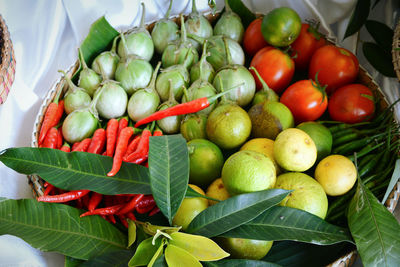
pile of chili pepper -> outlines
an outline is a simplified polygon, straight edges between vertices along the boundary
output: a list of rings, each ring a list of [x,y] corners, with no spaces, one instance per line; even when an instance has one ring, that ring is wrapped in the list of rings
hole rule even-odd
[[[59,94],[54,101],[49,106],[46,111],[39,136],[39,146],[48,148],[59,149],[65,152],[85,152],[103,155],[113,157],[113,165],[111,171],[106,175],[113,176],[117,174],[121,166],[123,161],[147,166],[150,136],[162,136],[162,131],[158,128],[154,129],[154,123],[143,130],[129,126],[129,120],[126,116],[119,119],[110,119],[105,128],[98,128],[94,133],[92,137],[70,145],[63,141],[62,131],[59,122],[63,115],[64,111],[63,101],[58,102]],[[58,203],[66,203],[74,206],[78,208],[88,210],[80,216],[99,215],[112,223],[116,223],[116,215],[124,226],[128,226],[127,219],[135,220],[134,212],[141,214],[147,213],[151,216],[159,212],[152,195],[134,194],[108,195],[104,195],[88,190],[80,190],[66,191],[58,188],[46,182],[44,185],[45,189],[43,196],[38,197],[38,201]]]

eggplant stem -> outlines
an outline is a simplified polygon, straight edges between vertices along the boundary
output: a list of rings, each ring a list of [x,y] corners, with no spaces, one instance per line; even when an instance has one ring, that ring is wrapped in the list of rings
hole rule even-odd
[[[161,61],[159,61],[155,69],[154,69],[152,77],[150,82],[148,88],[150,88],[154,89],[155,87],[155,83],[157,75],[158,72],[161,65]]]
[[[170,3],[167,11],[165,15],[165,18],[168,19],[169,18],[172,7],[173,0],[170,0]]]
[[[88,67],[85,61],[82,50],[80,49],[82,48],[78,48],[80,61],[81,64],[83,69],[88,69]]]
[[[232,10],[229,4],[228,0],[225,0],[225,12],[232,12]]]
[[[195,0],[192,0],[192,12],[190,13],[195,14],[199,14],[199,13],[196,6]]]
[[[200,80],[205,81],[207,80],[204,77],[203,68],[203,64],[206,60],[207,52],[206,53],[207,44],[207,40],[205,40],[203,44],[203,47],[202,56],[199,62],[199,68],[200,76]]]
[[[228,65],[232,65],[232,57],[230,51],[228,42],[226,37],[222,37],[225,45],[225,49],[227,58]]]
[[[63,70],[59,70],[58,72],[62,73],[64,77],[65,81],[66,80],[70,90],[73,92],[75,92],[75,91],[80,89],[80,88],[76,86]]]
[[[180,16],[181,26],[181,44],[183,44],[187,42],[187,37],[185,25],[184,20],[183,14],[181,12]]]
[[[142,14],[140,23],[140,27],[141,29],[145,28],[145,5],[142,1],[141,3],[142,7]]]

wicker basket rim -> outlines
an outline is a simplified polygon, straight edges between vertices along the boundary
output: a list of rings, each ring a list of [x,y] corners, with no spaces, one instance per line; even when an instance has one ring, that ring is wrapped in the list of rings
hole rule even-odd
[[[42,119],[47,107],[58,91],[64,89],[65,79],[60,76],[53,84],[47,94],[40,108],[33,127],[31,147],[38,147],[37,138],[39,132]],[[385,205],[392,214],[400,198],[400,180],[399,180],[385,203]],[[356,259],[358,251],[354,250],[339,258],[334,262],[327,266],[351,266]],[[43,194],[41,177],[34,175],[29,175],[28,178],[34,192],[37,196]],[[382,90],[365,68],[360,65],[360,72],[368,78],[380,95],[385,103],[389,103],[386,96]],[[79,65],[78,60],[70,66],[66,73],[69,74],[75,72]],[[152,27],[157,20],[152,20],[146,24],[147,28]],[[220,14],[217,13],[213,16],[211,12],[205,14],[210,21],[210,16],[214,18]],[[133,27],[133,28],[126,30],[125,33],[129,33],[137,27]],[[179,15],[171,16],[170,18],[177,20]],[[334,45],[338,45],[331,40],[330,40]],[[117,30],[121,33],[121,28]]]
[[[394,68],[395,71],[398,79],[400,81],[400,37],[400,19],[399,19],[395,28],[392,45],[392,60]]]

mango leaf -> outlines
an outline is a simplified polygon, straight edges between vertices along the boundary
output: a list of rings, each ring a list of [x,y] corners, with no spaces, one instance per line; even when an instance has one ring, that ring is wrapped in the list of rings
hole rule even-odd
[[[112,177],[107,176],[108,171],[111,170],[113,158],[84,152],[75,152],[67,153],[56,149],[42,148],[20,147],[22,148],[10,148],[0,152],[0,161],[10,168],[20,173],[29,175],[36,174],[51,184],[59,188],[67,190],[73,190],[86,189],[100,193],[109,195],[129,193],[135,193],[150,194],[149,178],[147,168],[143,166],[129,163],[123,163],[120,170],[116,176]]]
[[[95,57],[102,52],[107,50],[110,48],[115,37],[119,35],[118,31],[115,30],[107,21],[103,15],[101,18],[100,18],[92,24],[89,33],[81,44],[80,48],[84,57],[85,62],[90,66]],[[81,69],[81,65],[72,77],[75,82]]]
[[[149,144],[149,155],[148,160],[149,164],[150,182],[152,193],[158,207],[168,220],[171,225],[172,219],[177,211],[186,194],[189,177],[189,158],[186,140],[180,135],[164,135],[166,136],[151,137]]]
[[[348,222],[351,233],[356,243],[357,248],[364,266],[400,266],[400,224],[392,214],[378,200],[364,184],[359,178],[356,193],[350,202],[347,215]]]
[[[332,245],[325,245],[323,246],[307,243],[291,241],[276,241],[273,245],[268,254],[261,260],[274,263],[287,267],[300,267],[325,266],[333,262],[340,257],[355,249],[355,245],[345,242]]]
[[[351,17],[348,25],[343,40],[359,31],[364,24],[368,17],[370,9],[370,0],[358,0],[355,7]]]
[[[277,267],[282,266],[277,264],[258,260],[254,260],[236,259],[225,259],[227,260],[223,260],[212,262],[204,262],[203,265],[205,267],[239,267],[243,266],[250,267]]]
[[[134,255],[130,260],[128,264],[128,266],[139,266],[148,265],[151,260],[158,249],[162,244],[162,243],[161,239],[156,239],[156,241],[154,245],[152,244],[153,238],[154,237],[150,237],[145,240],[141,242],[138,246]]]
[[[210,239],[203,236],[195,235],[188,234],[179,232],[171,233],[171,239],[169,243],[185,250],[191,254],[200,261],[213,261],[222,259],[229,256],[229,253],[225,252],[222,248],[219,247],[217,243],[216,243]]]
[[[391,53],[392,44],[394,33],[394,31],[389,27],[385,24],[381,22],[373,20],[367,20],[365,23],[366,28],[377,44],[388,53]]]
[[[118,267],[127,266],[129,261],[133,254],[133,250],[120,250],[110,253],[106,253],[92,258],[78,266],[81,267],[96,267],[100,266],[105,267]]]
[[[394,170],[388,186],[384,196],[381,203],[385,203],[390,194],[397,183],[399,181],[400,177],[400,159],[397,159],[395,164],[395,168]]]
[[[77,259],[67,256],[65,256],[64,267],[75,267],[79,266],[83,263],[85,262],[85,261]]]
[[[168,265],[170,267],[188,266],[195,267],[202,267],[202,264],[191,254],[185,250],[179,247],[175,246],[169,243],[165,250],[165,258]]]
[[[134,221],[130,220],[128,220],[128,247],[132,246],[133,244],[136,240],[137,229],[136,224]]]
[[[230,6],[232,10],[233,11],[239,15],[242,21],[244,28],[246,29],[249,24],[254,20],[256,19],[256,18],[255,14],[250,11],[244,4],[242,1],[243,0],[228,0]]]
[[[0,201],[0,235],[7,234],[18,236],[34,247],[44,251],[53,251],[58,252],[73,258],[86,260],[99,254],[123,249],[126,247],[127,241],[126,236],[122,233],[114,226],[99,216],[88,216],[81,218],[79,216],[82,212],[77,209],[64,204],[46,203],[38,202],[33,199],[9,200],[2,198]]]
[[[164,251],[164,247],[167,243],[166,239],[164,237],[161,241],[161,243],[148,264],[147,267],[152,267],[157,260],[162,256]]]
[[[165,257],[166,256],[162,255],[154,262],[153,267],[168,267],[168,265],[165,259]]]
[[[368,61],[377,71],[386,76],[391,77],[396,77],[392,60],[391,54],[386,52],[380,48],[380,46],[374,43],[368,42],[364,42],[362,46],[364,56],[365,56]]]
[[[221,236],[226,237],[243,238],[265,240],[291,240],[312,243],[322,245],[334,244],[342,241],[352,242],[351,236],[346,229],[330,224],[318,217],[302,210],[286,207],[276,206],[267,210],[262,214],[251,221],[221,235]]]
[[[248,222],[256,217],[269,208],[280,203],[289,193],[290,191],[279,189],[270,189],[261,191],[238,195],[227,199],[207,208],[196,216],[189,225],[186,232],[211,237],[216,236]]]

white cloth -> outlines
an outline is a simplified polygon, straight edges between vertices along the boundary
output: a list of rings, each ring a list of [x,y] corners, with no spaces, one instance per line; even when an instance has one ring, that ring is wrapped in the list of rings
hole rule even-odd
[[[77,60],[77,48],[88,33],[90,25],[101,16],[105,15],[110,24],[119,30],[124,30],[139,24],[141,13],[140,0],[43,0],[35,1],[13,0],[0,0],[0,12],[8,25],[14,47],[16,58],[16,75],[14,84],[7,100],[0,108],[0,150],[11,147],[30,146],[34,121],[48,90],[60,76],[57,70],[65,70]],[[341,40],[356,0],[245,0],[244,3],[254,12],[265,13],[279,6],[289,6],[295,9],[303,20],[312,18],[320,20],[323,27],[322,31],[332,38],[338,35],[339,44],[355,52],[356,37]],[[44,253],[34,249],[17,237],[6,235],[0,237],[0,266],[63,266],[64,257],[56,253]],[[32,198],[32,193],[25,175],[21,175],[9,169],[0,162],[0,197],[15,198]],[[397,80],[382,77],[366,62],[361,53],[357,53],[361,64],[366,67],[392,101],[399,97]],[[395,21],[393,1],[380,1],[372,14],[374,18],[393,27]],[[148,22],[163,18],[170,0],[146,0],[146,21]],[[170,15],[177,15],[182,12],[188,14],[191,10],[191,2],[187,0],[175,1]],[[197,0],[197,8],[203,12],[210,12],[206,0]],[[224,1],[220,0],[216,2],[218,10],[222,9]],[[362,31],[363,41],[371,37]]]

